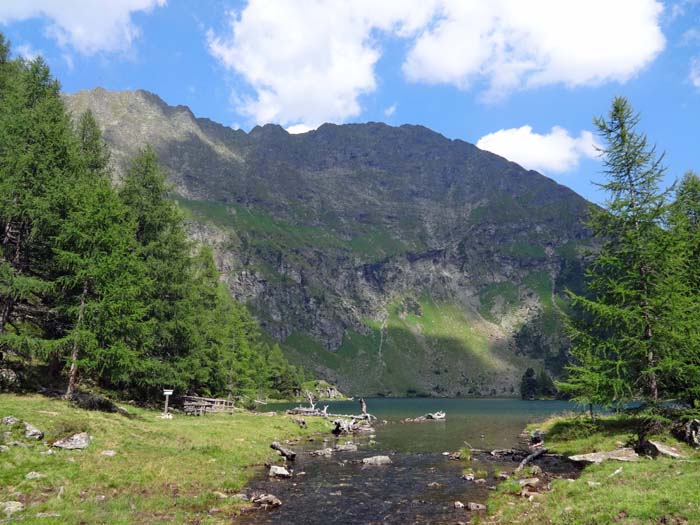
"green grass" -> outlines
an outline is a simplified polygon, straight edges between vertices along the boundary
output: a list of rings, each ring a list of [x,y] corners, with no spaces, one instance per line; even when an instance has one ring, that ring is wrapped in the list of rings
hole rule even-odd
[[[322,421],[309,421],[310,429],[302,430],[286,416],[271,417],[246,413],[231,415],[210,415],[198,418],[176,415],[171,421],[157,418],[158,412],[128,407],[135,417],[131,419],[121,415],[86,411],[75,408],[63,401],[36,396],[19,396],[4,394],[0,396],[0,416],[14,415],[32,423],[46,433],[44,441],[31,443],[28,448],[13,446],[0,454],[0,501],[20,500],[27,509],[15,517],[26,523],[58,524],[69,523],[102,524],[230,523],[233,516],[240,510],[241,502],[234,499],[218,499],[214,492],[219,491],[231,495],[237,493],[257,470],[246,467],[273,459],[277,455],[268,447],[272,441],[298,436],[325,429]],[[94,440],[85,451],[58,451],[52,455],[42,455],[47,443],[78,431],[87,431]],[[37,480],[26,480],[25,475],[33,470],[47,476]],[[32,518],[38,513],[60,513],[60,518]],[[108,457],[101,454],[105,450],[116,450],[116,456]]]
[[[480,305],[479,312],[484,318],[494,323],[498,322],[491,311],[498,298],[502,300],[506,311],[516,306],[519,300],[519,294],[518,287],[510,281],[505,281],[497,283],[493,283],[486,286],[480,291]]]
[[[502,249],[504,253],[518,259],[533,260],[540,261],[546,259],[546,254],[544,249],[542,246],[524,241],[518,241],[504,245]]]
[[[642,458],[639,462],[625,463],[610,461],[586,467],[579,478],[574,481],[559,479],[552,481],[551,492],[544,492],[535,504],[518,496],[512,484],[503,483],[489,501],[489,517],[483,519],[482,523],[534,525],[544,523],[567,525],[599,525],[618,524],[634,525],[687,524],[700,523],[700,502],[697,497],[700,484],[700,452],[679,443],[667,434],[656,438],[678,447],[687,455],[687,459],[677,460],[661,457],[657,459]],[[605,416],[592,421],[586,418],[558,417],[536,425],[545,432],[545,443],[550,449],[567,455],[615,449],[627,441],[633,435],[638,422],[633,416]]]
[[[366,333],[350,330],[345,333],[341,346],[334,352],[329,351],[311,337],[299,332],[293,333],[282,345],[292,361],[316,372],[336,374],[341,382],[350,378],[353,392],[359,395],[409,396],[442,393],[430,391],[433,385],[438,384],[450,389],[449,395],[495,394],[488,387],[493,384],[500,385],[495,395],[514,395],[506,384],[510,380],[518,382],[523,371],[534,361],[515,355],[488,339],[488,333],[492,328],[474,312],[453,303],[435,300],[426,294],[409,302],[414,305],[407,311],[405,304],[408,298],[396,298],[388,307],[388,316],[383,323],[365,319]]]

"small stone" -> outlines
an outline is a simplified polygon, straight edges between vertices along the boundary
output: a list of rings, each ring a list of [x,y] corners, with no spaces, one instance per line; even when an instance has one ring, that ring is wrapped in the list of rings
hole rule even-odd
[[[392,463],[391,459],[387,456],[383,455],[378,455],[380,456],[375,456],[361,459],[364,465],[373,465],[378,466],[391,464]]]
[[[10,516],[15,513],[23,511],[25,507],[21,502],[15,501],[9,501],[0,503],[2,505],[4,513],[8,516]]]
[[[487,480],[482,478],[478,479],[476,479],[475,478],[474,483],[479,484],[486,484],[487,482]]]
[[[251,498],[251,501],[256,504],[260,505],[264,507],[270,506],[275,507],[281,506],[282,504],[281,500],[275,496],[271,494],[260,494]]]
[[[468,502],[466,506],[467,510],[472,511],[482,511],[486,510],[486,506],[480,503]]]
[[[268,475],[271,477],[286,478],[291,478],[291,473],[284,467],[276,465],[271,465]]]
[[[43,474],[37,472],[31,471],[33,472],[30,472],[25,475],[25,479],[29,480],[40,479],[47,477]]]
[[[6,452],[9,451],[9,447],[5,445],[0,445],[0,453]]]
[[[101,452],[101,455],[109,457],[113,457],[116,456],[116,451],[112,450],[105,450]]]
[[[502,472],[498,474],[498,479],[505,480],[509,479],[509,474],[506,472]]]
[[[26,421],[24,424],[25,430],[25,437],[28,439],[40,440],[44,438],[44,433],[36,427]]]
[[[104,495],[97,495],[95,499],[99,502],[104,502],[106,500],[106,496]]]
[[[474,481],[475,479],[474,475],[472,474],[464,474],[463,476],[462,474],[462,479],[468,481]]]
[[[601,485],[601,483],[600,482],[592,481],[588,481],[587,484],[588,486],[594,488],[592,487],[597,487]]]
[[[228,495],[224,493],[219,491],[216,491],[212,493],[219,499],[228,499]]]
[[[326,448],[318,450],[317,450],[310,453],[310,455],[315,456],[321,456],[328,457],[332,456],[334,450],[331,448]]]
[[[453,505],[455,509],[462,509],[466,506],[460,501],[455,501]]]
[[[38,513],[34,516],[37,518],[47,518],[60,517],[60,514],[58,513]]]
[[[14,440],[6,443],[9,446],[14,446],[26,448],[29,446],[26,443]]]
[[[51,455],[55,454],[55,450],[51,449],[46,450],[39,453],[42,455]]]
[[[357,445],[356,445],[352,443],[346,443],[348,444],[336,445],[335,450],[339,451],[352,452],[356,452],[358,449]]]
[[[341,496],[342,494],[342,492],[341,491],[338,491],[334,492],[330,492],[329,495],[332,496]]]
[[[427,486],[430,488],[440,488],[442,485],[440,483],[436,482],[431,482],[430,484],[429,482]]]
[[[543,474],[543,473],[542,469],[538,466],[536,465],[534,465],[530,467],[530,472],[531,472],[533,476],[538,476]]]
[[[528,478],[519,480],[520,487],[530,486],[531,487],[537,487],[540,483],[540,479],[538,478]]]
[[[14,425],[19,422],[19,419],[13,416],[6,416],[2,418],[2,424],[7,425]],[[8,502],[11,503],[13,502]]]
[[[85,449],[90,445],[91,439],[87,432],[81,432],[55,442],[53,444],[54,447],[70,450],[79,449]]]

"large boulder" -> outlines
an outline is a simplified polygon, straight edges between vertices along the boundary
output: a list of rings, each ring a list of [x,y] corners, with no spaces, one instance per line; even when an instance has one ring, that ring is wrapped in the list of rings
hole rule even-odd
[[[631,448],[622,448],[611,451],[599,452],[570,456],[569,458],[571,461],[583,463],[593,463],[598,464],[608,460],[613,460],[626,462],[633,461],[637,461],[639,458],[638,454]]]
[[[657,441],[648,440],[649,449],[653,452],[653,455],[662,455],[670,457],[676,459],[680,459],[685,458],[685,455],[678,449],[672,446],[667,445]]]
[[[85,449],[90,445],[91,439],[87,432],[81,432],[60,440],[53,443],[52,446],[59,448],[70,450],[81,449]]]

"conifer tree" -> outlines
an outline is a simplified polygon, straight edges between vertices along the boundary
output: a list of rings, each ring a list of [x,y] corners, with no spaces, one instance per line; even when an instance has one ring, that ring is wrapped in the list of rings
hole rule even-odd
[[[570,294],[578,314],[570,323],[574,364],[569,367],[569,379],[560,385],[560,389],[585,402],[617,403],[640,397],[654,404],[667,392],[659,376],[660,370],[675,359],[677,350],[673,346],[671,336],[672,324],[667,306],[673,292],[666,278],[668,267],[668,239],[662,227],[666,210],[665,195],[658,187],[664,172],[662,158],[649,143],[645,135],[637,130],[639,119],[625,98],[614,98],[609,116],[594,119],[604,145],[601,152],[607,180],[601,186],[609,196],[604,209],[596,208],[591,209],[589,225],[601,246],[587,270],[587,295]]]
[[[0,341],[3,348],[27,357],[42,350],[44,339],[51,327],[45,322],[48,314],[47,303],[54,287],[50,279],[54,261],[52,242],[66,213],[68,206],[68,194],[77,169],[75,144],[70,123],[59,96],[59,84],[51,76],[48,68],[41,58],[28,62],[23,60],[7,61],[7,48],[3,41],[0,90]]]
[[[674,202],[671,204],[668,221],[668,232],[671,242],[669,249],[670,268],[668,285],[673,291],[673,301],[669,304],[674,322],[674,329],[672,333],[675,337],[674,344],[678,350],[676,359],[665,364],[663,372],[667,382],[676,396],[692,405],[700,400],[700,178],[695,172],[687,172],[676,189]]]
[[[76,132],[78,138],[79,174],[71,190],[70,211],[62,222],[55,240],[55,249],[58,274],[55,279],[61,294],[57,310],[64,314],[65,332],[53,343],[53,347],[69,355],[70,364],[66,397],[71,399],[75,390],[79,363],[87,370],[100,370],[95,379],[114,378],[128,373],[138,365],[137,335],[144,312],[139,299],[140,288],[143,284],[142,266],[135,256],[136,242],[133,235],[135,227],[128,210],[111,187],[107,170],[108,154],[95,120],[89,112],[79,118]]]

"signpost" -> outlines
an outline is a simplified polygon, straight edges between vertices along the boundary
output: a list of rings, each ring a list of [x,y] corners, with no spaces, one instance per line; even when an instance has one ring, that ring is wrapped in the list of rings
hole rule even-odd
[[[165,407],[163,415],[164,418],[168,419],[170,418],[168,410],[169,404],[169,396],[173,394],[173,390],[171,389],[164,389],[163,392],[165,396]]]

